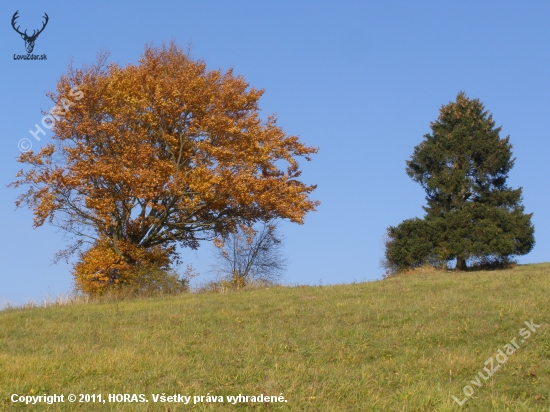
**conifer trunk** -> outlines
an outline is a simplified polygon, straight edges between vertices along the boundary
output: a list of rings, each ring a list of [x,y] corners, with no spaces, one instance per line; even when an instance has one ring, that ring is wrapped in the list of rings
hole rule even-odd
[[[462,271],[468,270],[467,269],[467,264],[466,259],[462,258],[457,258],[456,269]]]

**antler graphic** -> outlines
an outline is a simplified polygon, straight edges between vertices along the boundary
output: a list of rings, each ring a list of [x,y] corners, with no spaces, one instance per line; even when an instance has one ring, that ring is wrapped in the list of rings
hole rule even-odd
[[[16,32],[20,34],[22,36],[27,36],[25,30],[25,33],[20,32],[19,29],[20,26],[19,26],[16,28],[15,26],[16,20],[19,16],[18,15],[18,11],[16,11],[13,16],[12,19],[12,26]]]
[[[15,31],[22,37],[25,42],[25,46],[28,53],[32,53],[36,39],[40,33],[44,30],[49,20],[47,13],[44,14],[45,21],[43,23],[43,27],[39,30],[33,30],[33,34],[30,36],[27,35],[27,29],[25,32],[21,32],[19,29],[20,26],[15,26],[18,15],[18,11],[16,11],[12,18],[12,26]]]
[[[47,14],[45,12],[43,18],[46,20],[43,22],[43,26],[35,35],[33,31],[33,35],[32,37],[36,39],[37,36],[43,31],[47,24],[49,20],[49,18]]]

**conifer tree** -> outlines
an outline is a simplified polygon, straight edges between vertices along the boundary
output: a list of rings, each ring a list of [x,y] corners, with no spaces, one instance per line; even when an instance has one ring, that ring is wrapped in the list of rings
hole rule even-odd
[[[535,243],[531,214],[524,214],[521,188],[513,189],[506,185],[508,174],[514,164],[509,136],[500,138],[501,127],[496,127],[491,115],[478,99],[470,99],[461,91],[455,101],[441,108],[439,118],[431,124],[432,133],[424,135],[424,139],[415,149],[407,164],[406,173],[415,181],[421,184],[426,193],[425,219],[408,220],[395,227],[389,227],[386,245],[386,264],[394,270],[401,270],[427,263],[438,264],[456,259],[456,269],[466,270],[469,262],[483,264],[500,264],[508,262],[513,255],[523,255],[531,251]]]

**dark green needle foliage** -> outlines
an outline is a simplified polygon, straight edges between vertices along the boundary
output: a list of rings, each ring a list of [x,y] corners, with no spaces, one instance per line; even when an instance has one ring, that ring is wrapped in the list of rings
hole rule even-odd
[[[391,273],[430,264],[439,267],[455,260],[457,269],[464,270],[471,264],[481,267],[507,265],[515,255],[523,255],[531,251],[535,243],[531,214],[525,214],[522,204],[522,188],[512,189],[506,185],[507,176],[514,164],[509,137],[503,138],[499,136],[502,127],[496,127],[491,115],[478,99],[470,99],[461,91],[455,101],[441,108],[438,120],[431,124],[432,133],[424,135],[424,140],[415,148],[406,168],[407,174],[422,186],[426,193],[425,218],[406,220],[397,226],[388,228],[385,255],[385,266]]]

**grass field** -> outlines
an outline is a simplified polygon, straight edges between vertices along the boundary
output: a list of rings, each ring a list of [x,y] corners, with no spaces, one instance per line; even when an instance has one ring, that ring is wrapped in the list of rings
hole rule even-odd
[[[550,263],[520,266],[506,271],[421,273],[373,282],[331,286],[281,287],[217,294],[190,294],[174,297],[10,310],[0,311],[0,409],[35,411],[178,411],[182,410],[401,411],[550,411]],[[65,403],[27,405],[11,402],[12,394],[37,396],[63,393]],[[282,395],[287,402],[247,402],[229,404],[226,396]],[[108,394],[143,394],[149,403],[109,403]],[[99,394],[108,402],[70,403],[66,398],[70,394]],[[153,395],[191,395],[190,403],[154,402]],[[479,376],[491,356],[497,371],[486,381]],[[517,346],[505,361],[495,355],[513,340]],[[526,320],[541,325],[526,338]],[[206,402],[206,395],[214,396],[218,402]],[[193,396],[205,396],[195,404]],[[460,407],[452,396],[463,402]]]

